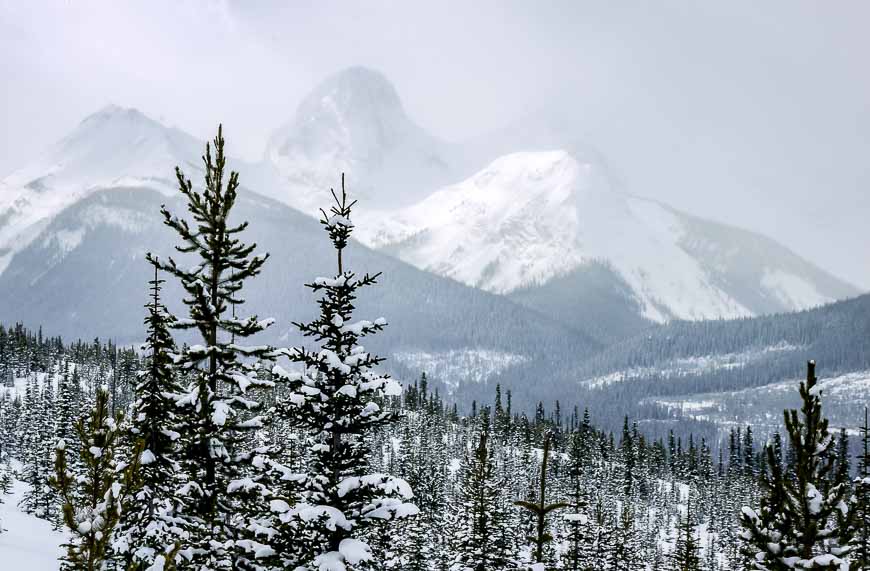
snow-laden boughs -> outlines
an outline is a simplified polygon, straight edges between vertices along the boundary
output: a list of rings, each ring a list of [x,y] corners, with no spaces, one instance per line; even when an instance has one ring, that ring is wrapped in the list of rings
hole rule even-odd
[[[320,571],[340,571],[372,568],[373,557],[366,539],[375,527],[390,520],[415,515],[419,510],[409,501],[413,495],[409,485],[402,479],[387,474],[369,473],[370,440],[375,430],[394,422],[396,415],[389,406],[390,397],[401,395],[401,387],[393,380],[374,369],[383,360],[360,345],[364,336],[384,330],[387,322],[383,319],[354,321],[354,302],[360,289],[376,284],[379,274],[359,276],[344,267],[343,253],[353,228],[351,213],[354,202],[348,202],[343,179],[340,197],[334,191],[335,204],[321,219],[337,254],[336,276],[317,278],[306,286],[319,295],[320,316],[312,322],[295,324],[303,335],[319,345],[317,349],[296,348],[281,352],[293,362],[302,366],[301,372],[289,374],[280,365],[274,368],[274,375],[287,384],[288,393],[278,407],[286,420],[299,431],[305,441],[307,468],[303,474],[282,474],[283,492],[288,501],[278,505],[276,528],[281,531],[272,544],[278,546],[278,556],[285,565]]]
[[[852,548],[851,556],[853,569],[870,569],[870,421],[867,408],[865,407],[864,423],[861,429],[862,440],[857,475],[854,482],[855,489],[851,507],[853,513]]]
[[[471,450],[466,451],[458,489],[459,501],[456,506],[456,524],[453,530],[453,562],[448,568],[452,571],[466,571],[507,569],[513,567],[512,546],[507,544],[505,530],[508,526],[508,520],[501,496],[506,483],[496,470],[490,438],[490,417],[489,408],[484,408],[480,421],[481,430]]]
[[[561,515],[565,523],[566,548],[563,560],[565,569],[569,571],[579,571],[586,568],[587,557],[593,540],[589,512],[589,496],[586,475],[593,470],[591,465],[593,437],[588,409],[586,409],[581,426],[569,436],[569,442],[567,473],[568,477],[567,496],[569,500],[569,510]]]
[[[23,478],[30,485],[19,505],[23,510],[36,516],[57,523],[59,513],[57,507],[58,499],[56,494],[49,484],[52,470],[55,413],[55,398],[52,383],[43,382],[41,388],[36,380],[36,374],[32,374],[28,382],[26,402],[33,421],[27,435],[30,442],[26,456]]]
[[[696,525],[692,509],[691,500],[687,503],[685,516],[681,520],[676,531],[676,539],[674,548],[670,558],[671,559],[669,568],[673,571],[700,571],[702,567],[700,553],[701,547],[697,534]]]
[[[807,367],[807,380],[800,383],[801,411],[788,410],[783,414],[793,460],[789,467],[783,466],[773,446],[767,445],[765,469],[761,479],[763,495],[760,510],[744,507],[741,514],[742,538],[746,543],[746,551],[754,568],[760,571],[774,571],[792,569],[848,569],[850,518],[848,503],[849,484],[844,473],[835,469],[836,464],[835,441],[821,410],[821,394],[815,374],[815,362],[809,361]]]
[[[144,349],[147,354],[147,367],[139,373],[129,420],[129,437],[133,444],[130,452],[139,456],[132,459],[139,469],[128,474],[132,488],[115,531],[111,547],[114,558],[127,569],[173,569],[175,556],[187,535],[182,515],[183,502],[177,491],[184,484],[179,459],[179,418],[175,408],[180,390],[173,366],[176,348],[169,330],[174,320],[160,300],[161,284],[157,264],[153,264],[155,277],[151,281],[151,299],[146,305],[147,342]]]
[[[158,260],[149,254],[149,260],[179,280],[184,292],[188,316],[173,323],[173,328],[194,331],[199,337],[198,343],[182,349],[175,359],[176,370],[190,381],[176,402],[182,409],[179,426],[182,451],[180,465],[185,481],[179,493],[186,497],[184,513],[190,527],[190,536],[180,553],[202,569],[239,568],[262,551],[251,534],[262,530],[251,521],[267,511],[268,490],[260,482],[266,464],[253,465],[263,452],[254,452],[250,434],[265,423],[258,413],[263,389],[272,388],[272,382],[259,366],[259,359],[270,352],[269,346],[244,346],[241,341],[264,330],[272,320],[236,317],[236,310],[245,303],[240,293],[246,281],[258,275],[269,255],[254,255],[255,244],[246,245],[238,238],[248,224],[231,222],[239,184],[238,173],[231,172],[225,181],[226,160],[222,130],[219,126],[213,149],[209,144],[203,157],[205,181],[201,191],[176,167],[176,175],[191,221],[175,216],[165,206],[162,210],[166,225],[175,231],[181,243],[175,247],[185,258]],[[230,488],[231,484],[249,479],[249,485]]]
[[[56,442],[55,474],[51,481],[62,500],[63,520],[69,534],[69,541],[66,546],[66,554],[62,559],[61,569],[73,571],[96,571],[105,567],[113,530],[119,519],[129,486],[123,475],[137,471],[136,458],[131,466],[120,465],[115,461],[119,434],[120,415],[112,418],[109,409],[109,392],[106,386],[98,388],[93,409],[87,417],[78,420],[75,425],[79,446],[80,461],[76,470],[71,470],[67,455],[67,442],[62,439]]]
[[[547,503],[547,470],[551,447],[552,436],[549,432],[544,435],[543,452],[539,482],[539,494],[536,501],[520,500],[514,502],[516,506],[524,508],[533,514],[535,521],[534,534],[527,538],[533,545],[533,564],[544,564],[551,563],[552,556],[549,552],[545,553],[545,548],[549,548],[553,538],[547,527],[547,516],[556,510],[566,508],[571,504],[565,502]]]

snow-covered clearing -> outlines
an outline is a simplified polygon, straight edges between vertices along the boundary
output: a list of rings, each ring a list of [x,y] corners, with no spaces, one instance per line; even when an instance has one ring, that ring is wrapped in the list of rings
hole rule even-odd
[[[625,369],[583,380],[581,384],[590,388],[599,388],[616,383],[653,376],[665,378],[712,372],[720,370],[740,369],[753,362],[766,357],[773,353],[797,351],[804,348],[802,347],[783,342],[765,347],[748,349],[740,352],[704,355],[673,359],[648,367],[636,367]]]
[[[486,349],[469,349],[467,350],[455,350],[433,353],[422,351],[397,353],[393,355],[395,359],[410,368],[424,371],[429,375],[443,381],[451,392],[463,383],[485,383],[491,377],[511,367],[528,361],[528,356]]]
[[[0,522],[4,531],[0,534],[0,568],[12,570],[31,571],[53,571],[59,568],[58,558],[62,553],[63,534],[53,530],[49,522],[21,512],[17,506],[27,489],[27,485],[15,480],[11,494],[2,497],[3,502],[0,506]]]
[[[762,426],[778,426],[782,417],[778,411],[798,406],[798,386],[802,379],[796,378],[742,390],[648,399],[642,402],[655,403],[684,416],[699,420],[717,422],[723,429],[733,424],[752,423],[755,430],[760,430]],[[826,414],[833,426],[849,428],[855,425],[865,402],[870,395],[870,371],[858,371],[833,377],[820,379],[818,386],[822,393]]]

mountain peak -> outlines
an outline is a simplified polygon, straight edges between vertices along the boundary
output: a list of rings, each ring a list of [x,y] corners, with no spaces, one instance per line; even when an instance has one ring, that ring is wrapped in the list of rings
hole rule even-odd
[[[72,132],[59,142],[59,146],[74,142],[78,145],[84,139],[89,145],[96,140],[116,139],[115,142],[123,145],[133,143],[142,137],[147,136],[153,140],[190,139],[194,138],[179,130],[165,125],[161,122],[132,107],[125,107],[114,104],[108,104],[97,111],[85,117],[77,127]]]
[[[354,194],[371,206],[397,203],[405,205],[415,202],[436,188],[452,181],[451,169],[453,158],[447,145],[430,135],[407,116],[395,87],[380,72],[362,67],[351,67],[326,78],[299,104],[293,119],[274,134],[267,149],[267,160],[276,167],[291,189],[291,196],[284,198],[289,204],[311,213],[328,198],[328,188],[334,185],[341,172],[349,173]]]
[[[136,109],[110,104],[85,117],[76,128],[49,148],[36,160],[10,175],[5,181],[8,186],[28,187],[36,185],[43,189],[53,188],[67,192],[80,192],[96,186],[111,185],[124,178],[164,178],[171,181],[173,165],[196,164],[202,144],[192,136],[180,130],[166,126]]]
[[[273,136],[269,154],[273,161],[280,164],[299,156],[314,156],[326,153],[331,156],[337,167],[375,166],[383,152],[395,148],[409,133],[419,129],[405,115],[400,99],[393,85],[379,72],[363,67],[352,67],[334,74],[323,81],[299,104],[293,120]]]
[[[174,166],[179,165],[188,170],[200,168],[198,160],[202,145],[197,139],[177,129],[170,128],[134,109],[109,105],[88,116],[70,133],[49,148],[33,161],[9,175],[3,182],[0,194],[0,216],[7,222],[0,230],[0,248],[12,252],[24,247],[37,234],[36,230],[68,206],[100,189],[119,187],[148,187],[167,193],[174,192]],[[9,259],[0,257],[0,268]]]
[[[320,83],[301,103],[297,111],[297,119],[304,120],[323,112],[332,113],[371,115],[386,111],[395,112],[402,112],[402,104],[397,91],[390,81],[379,71],[359,66],[355,66],[340,71],[330,76]]]
[[[137,109],[125,107],[113,103],[109,103],[97,111],[85,117],[81,123],[98,120],[104,120],[123,117],[152,121],[143,113]]]

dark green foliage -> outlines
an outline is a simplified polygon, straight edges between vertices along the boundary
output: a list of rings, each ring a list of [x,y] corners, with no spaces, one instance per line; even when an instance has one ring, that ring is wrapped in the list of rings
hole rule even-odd
[[[154,278],[151,282],[151,300],[145,306],[148,312],[145,320],[148,333],[147,349],[148,355],[147,368],[139,374],[139,381],[135,388],[136,399],[130,413],[130,439],[133,444],[131,452],[139,456],[133,460],[141,469],[129,473],[131,489],[116,529],[113,552],[128,570],[145,569],[156,563],[166,570],[174,568],[173,559],[185,536],[184,521],[179,512],[184,506],[177,490],[184,484],[180,471],[178,438],[179,419],[176,410],[176,401],[179,397],[180,389],[173,366],[173,356],[176,351],[169,329],[175,320],[161,303],[160,292],[163,281],[158,278],[158,267],[154,263]]]
[[[506,517],[500,506],[500,496],[504,483],[497,475],[490,443],[489,409],[485,408],[477,441],[470,456],[465,459],[459,484],[458,519],[453,538],[454,562],[458,569],[476,571],[493,571],[507,568],[510,561],[507,547],[500,539],[502,529],[506,524]]]
[[[851,508],[853,515],[852,563],[850,567],[854,570],[870,570],[870,423],[868,423],[868,411],[865,407],[864,421],[861,431],[861,454],[859,455],[858,472],[855,482],[855,491]]]
[[[545,563],[544,552],[545,547],[552,542],[553,538],[547,529],[547,516],[553,511],[567,507],[571,504],[563,502],[548,504],[546,501],[547,467],[549,459],[552,436],[548,431],[544,438],[538,498],[536,502],[521,500],[513,502],[516,506],[524,508],[533,514],[535,519],[535,535],[526,539],[534,545],[534,562]]]
[[[701,571],[700,547],[696,532],[696,525],[692,511],[691,503],[689,502],[686,508],[686,513],[677,527],[677,536],[674,550],[670,558],[670,564],[669,569],[672,571]]]
[[[166,262],[148,254],[151,262],[177,279],[184,290],[188,316],[171,324],[177,330],[193,330],[199,337],[199,344],[184,347],[176,361],[177,370],[190,379],[190,384],[177,402],[183,409],[180,426],[182,453],[180,464],[186,483],[183,489],[191,536],[188,543],[196,560],[206,567],[226,568],[238,565],[249,555],[234,550],[237,545],[256,550],[254,543],[236,541],[248,537],[248,519],[260,504],[264,512],[266,489],[249,467],[253,456],[246,434],[263,426],[263,418],[255,415],[260,406],[255,393],[273,385],[258,369],[257,360],[270,352],[268,347],[243,347],[239,342],[265,329],[272,321],[259,321],[256,317],[238,318],[233,313],[245,302],[240,294],[246,282],[259,274],[269,255],[253,255],[256,244],[245,245],[238,236],[247,229],[247,223],[233,224],[232,215],[239,185],[238,173],[232,171],[225,181],[226,159],[222,130],[219,126],[213,149],[207,144],[204,157],[204,186],[200,192],[177,166],[176,177],[192,221],[174,216],[166,207],[162,209],[165,224],[177,234],[181,244],[175,247],[185,258],[181,265],[171,256]]]
[[[760,571],[813,567],[819,569],[835,569],[840,567],[842,556],[846,555],[849,536],[849,520],[845,508],[849,487],[844,475],[836,470],[837,458],[833,436],[828,429],[828,421],[822,416],[820,392],[815,374],[815,363],[810,361],[807,366],[807,380],[800,385],[800,393],[803,403],[801,411],[789,410],[784,412],[784,421],[794,457],[793,471],[787,470],[780,464],[773,446],[766,447],[767,459],[761,481],[763,495],[759,513],[745,507],[741,517],[747,554]]]
[[[65,441],[59,440],[56,447],[55,474],[51,481],[52,486],[57,490],[62,502],[63,521],[70,535],[61,568],[70,571],[96,571],[102,569],[106,562],[113,529],[118,521],[125,493],[123,481],[119,481],[118,466],[115,460],[121,417],[112,417],[109,411],[109,392],[104,386],[97,390],[95,404],[89,416],[76,421],[75,429],[80,445],[80,467],[75,471],[70,470]],[[139,465],[135,462],[129,466],[129,473],[135,473]]]
[[[349,203],[342,178],[341,195],[333,194],[335,202],[328,213],[323,210],[321,223],[333,245],[337,269],[334,278],[319,278],[306,286],[319,295],[320,315],[312,322],[294,324],[304,336],[319,344],[318,349],[295,348],[282,351],[290,360],[303,366],[302,374],[289,374],[279,366],[272,371],[286,386],[286,393],[277,407],[281,415],[304,439],[306,471],[302,476],[279,480],[280,514],[274,525],[279,531],[272,543],[282,566],[316,565],[325,560],[335,560],[349,569],[368,569],[371,564],[368,554],[361,562],[348,559],[349,545],[356,546],[355,552],[367,552],[372,547],[363,540],[368,536],[377,535],[385,521],[415,515],[418,508],[403,501],[413,495],[407,482],[388,474],[373,473],[370,446],[376,431],[394,423],[399,418],[391,406],[391,398],[401,396],[401,386],[374,368],[384,360],[362,348],[361,339],[386,328],[386,319],[353,321],[356,299],[361,289],[375,285],[380,274],[358,276],[345,266],[344,252],[353,229],[352,208],[355,202]],[[311,507],[305,512],[290,513],[288,507],[297,501]]]

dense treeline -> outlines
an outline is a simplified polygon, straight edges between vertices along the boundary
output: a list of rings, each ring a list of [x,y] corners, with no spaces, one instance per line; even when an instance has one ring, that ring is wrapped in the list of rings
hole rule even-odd
[[[537,501],[541,482],[543,440],[550,437],[552,450],[546,472],[548,502],[567,504],[552,514],[546,532],[554,538],[544,549],[546,568],[585,569],[602,566],[607,569],[673,568],[673,560],[693,551],[701,569],[743,569],[748,560],[739,543],[741,507],[759,504],[762,492],[757,483],[768,462],[765,449],[754,440],[752,426],[731,429],[714,454],[705,438],[671,436],[651,441],[626,417],[619,433],[601,431],[592,424],[588,410],[538,407],[534,416],[512,410],[512,396],[496,387],[493,402],[475,407],[473,414],[462,416],[430,388],[425,376],[384,405],[401,419],[387,429],[377,429],[366,448],[372,471],[395,474],[411,485],[420,514],[388,532],[372,533],[372,548],[391,569],[451,569],[458,559],[468,562],[486,554],[492,569],[519,568],[532,561],[534,518],[512,504],[516,500]],[[54,456],[52,442],[61,437],[74,444],[71,427],[77,411],[93,406],[100,388],[115,376],[106,348],[77,353],[86,359],[75,361],[59,343],[60,350],[49,354],[46,370],[23,371],[25,394],[1,401],[4,454],[22,460],[19,477],[33,485],[21,508],[62,526],[62,514],[56,492],[47,486]],[[777,433],[769,442],[788,471],[796,460],[787,440]],[[845,434],[835,437],[836,464],[851,468]],[[268,429],[276,441],[297,433],[289,423],[279,420]],[[22,352],[7,353],[13,361],[32,351],[22,343]],[[34,388],[56,386],[50,399]],[[76,379],[79,388],[71,390],[65,379]],[[281,401],[284,390],[279,388],[274,399]],[[147,360],[136,360],[139,366],[147,366]]]

